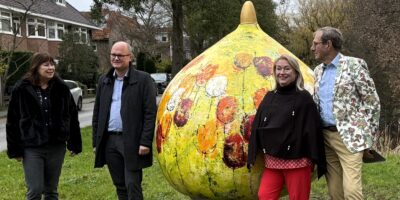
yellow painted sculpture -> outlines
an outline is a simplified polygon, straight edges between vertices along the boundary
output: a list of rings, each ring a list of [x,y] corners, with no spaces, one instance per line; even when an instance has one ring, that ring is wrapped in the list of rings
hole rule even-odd
[[[288,54],[294,56],[285,48],[261,30],[257,23],[254,7],[252,3],[247,1],[242,8],[241,17],[241,22],[237,29],[225,37],[194,59],[181,70],[170,83],[162,97],[157,113],[155,146],[157,150],[156,154],[163,173],[171,185],[178,191],[195,199],[256,199],[259,182],[263,168],[262,157],[250,173],[246,167],[248,142],[251,131],[251,125],[258,106],[266,93],[275,87],[275,83],[272,69],[274,60],[281,54]],[[306,89],[312,88],[313,82],[312,71],[302,62],[298,59],[305,82]]]

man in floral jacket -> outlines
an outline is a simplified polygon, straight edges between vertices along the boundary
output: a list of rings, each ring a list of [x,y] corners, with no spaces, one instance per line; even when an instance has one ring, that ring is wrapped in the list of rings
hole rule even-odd
[[[324,127],[325,147],[327,163],[327,172],[326,176],[330,198],[334,200],[347,199],[363,199],[361,177],[363,152],[371,147],[374,143],[375,134],[378,131],[380,111],[380,104],[373,80],[371,78],[365,61],[361,59],[342,55],[340,52],[343,40],[341,32],[338,29],[330,27],[325,27],[317,30],[314,34],[314,39],[311,49],[316,59],[322,63],[314,69],[316,80],[314,98],[319,108]]]

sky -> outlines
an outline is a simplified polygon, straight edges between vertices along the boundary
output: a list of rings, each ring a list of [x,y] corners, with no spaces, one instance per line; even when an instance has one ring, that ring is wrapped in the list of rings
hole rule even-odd
[[[90,11],[90,7],[93,2],[92,0],[66,0],[67,2],[79,11]]]

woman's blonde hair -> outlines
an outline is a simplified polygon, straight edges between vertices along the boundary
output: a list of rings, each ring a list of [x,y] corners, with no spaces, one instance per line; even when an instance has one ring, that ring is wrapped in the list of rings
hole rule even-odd
[[[291,56],[284,54],[282,55],[280,55],[274,62],[273,68],[273,72],[276,84],[276,85],[280,84],[277,82],[276,75],[276,63],[280,60],[286,60],[289,64],[296,72],[297,76],[296,81],[296,88],[299,90],[304,90],[304,82],[303,77],[300,70],[300,67],[296,59],[295,59]]]

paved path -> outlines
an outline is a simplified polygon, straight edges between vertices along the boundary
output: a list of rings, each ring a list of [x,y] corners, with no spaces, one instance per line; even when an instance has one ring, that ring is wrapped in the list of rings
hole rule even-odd
[[[93,109],[94,103],[95,98],[84,98],[83,101],[83,107],[81,111],[78,112],[79,116],[80,126],[81,128],[89,126],[91,126]],[[6,133],[5,128],[7,112],[6,110],[0,112],[0,152],[6,150]],[[157,98],[157,106],[160,100],[161,96],[160,94]]]
[[[87,98],[83,99],[83,106],[82,110],[78,112],[79,115],[80,127],[86,127],[91,125],[92,116],[94,103],[94,98]],[[7,147],[6,142],[6,133],[5,128],[6,122],[7,110],[0,112],[0,151],[4,151]]]

